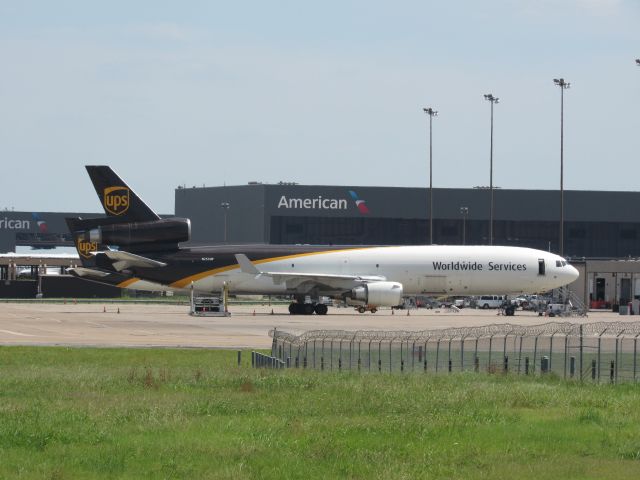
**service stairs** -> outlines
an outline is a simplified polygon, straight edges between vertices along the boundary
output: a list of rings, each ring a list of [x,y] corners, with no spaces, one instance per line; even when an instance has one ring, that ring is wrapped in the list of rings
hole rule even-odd
[[[564,303],[566,307],[564,313],[560,316],[571,317],[585,317],[588,313],[588,308],[578,295],[571,290],[567,286],[554,290],[554,303],[557,299],[557,303]]]

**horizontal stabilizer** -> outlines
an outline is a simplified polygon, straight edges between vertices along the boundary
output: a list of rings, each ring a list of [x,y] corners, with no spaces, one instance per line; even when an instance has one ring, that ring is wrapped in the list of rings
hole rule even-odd
[[[89,268],[81,267],[67,268],[67,272],[75,276],[81,277],[94,278],[102,278],[109,275],[111,273],[100,270]]]
[[[113,268],[118,271],[133,267],[146,268],[158,268],[167,266],[167,264],[165,263],[123,251],[119,251],[107,250],[108,251],[96,252],[90,252],[97,257],[102,255],[107,257],[112,263]]]

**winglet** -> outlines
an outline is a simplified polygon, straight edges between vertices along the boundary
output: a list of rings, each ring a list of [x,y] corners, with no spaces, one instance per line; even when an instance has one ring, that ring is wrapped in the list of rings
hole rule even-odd
[[[250,274],[257,275],[262,273],[248,258],[245,254],[235,254],[235,257],[238,262],[239,266],[240,266],[241,272]]]

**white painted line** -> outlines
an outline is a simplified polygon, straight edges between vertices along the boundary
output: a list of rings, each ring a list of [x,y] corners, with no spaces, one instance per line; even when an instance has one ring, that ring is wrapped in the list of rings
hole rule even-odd
[[[18,336],[32,337],[36,336],[34,335],[24,333],[16,332],[8,330],[0,330],[1,333],[5,333]]]

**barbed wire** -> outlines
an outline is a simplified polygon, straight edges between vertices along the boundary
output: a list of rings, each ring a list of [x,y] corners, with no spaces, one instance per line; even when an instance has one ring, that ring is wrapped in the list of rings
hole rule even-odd
[[[640,337],[640,322],[617,322],[572,323],[568,322],[550,322],[536,325],[492,324],[481,326],[423,330],[419,331],[391,330],[359,330],[355,331],[339,330],[312,330],[299,334],[273,329],[269,331],[269,336],[279,341],[283,341],[295,345],[302,345],[313,341],[372,342],[425,342],[434,340],[475,339],[497,337],[530,337],[562,335],[569,336],[626,337]]]

